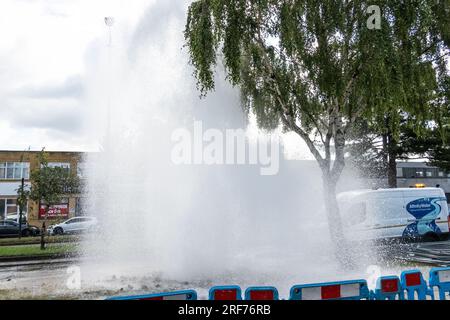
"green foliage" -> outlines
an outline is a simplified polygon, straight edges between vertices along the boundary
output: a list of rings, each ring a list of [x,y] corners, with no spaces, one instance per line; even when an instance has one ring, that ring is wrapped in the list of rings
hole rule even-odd
[[[30,195],[30,191],[25,184],[23,185],[21,184],[17,190],[17,204],[22,211],[23,211],[24,208],[26,208],[27,202]]]
[[[429,102],[436,98],[437,84],[436,65],[444,60],[442,54],[448,54],[449,24],[448,1],[426,0],[401,1],[397,0],[344,1],[340,0],[284,0],[196,0],[189,8],[185,32],[188,50],[200,91],[205,94],[214,88],[214,71],[217,56],[222,55],[229,81],[241,89],[245,111],[254,112],[261,127],[272,129],[283,121],[286,129],[302,133],[305,139],[312,133],[323,137],[321,144],[328,133],[336,140],[336,117],[349,126],[358,118],[370,118],[382,131],[385,127],[384,114],[391,113],[390,130],[398,134],[399,112],[404,111],[415,115],[412,125],[419,130],[430,117]],[[370,5],[379,5],[382,13],[380,30],[367,29],[366,22],[369,16],[365,9]]]
[[[40,250],[39,246],[33,245],[22,245],[4,246],[0,246],[0,257],[18,257],[22,256],[27,257],[25,256],[45,255],[49,255],[56,254],[54,255],[70,254],[77,253],[79,249],[78,245],[72,243],[70,244],[53,244],[48,247],[45,251]]]
[[[346,147],[353,165],[361,170],[367,177],[376,178],[385,178],[388,173],[388,169],[387,158],[392,156],[396,159],[405,160],[413,158],[423,159],[433,165],[450,172],[450,127],[440,127],[435,124],[430,123],[425,127],[420,130],[420,134],[415,130],[409,126],[409,119],[407,115],[403,114],[400,121],[399,130],[399,134],[396,140],[384,145],[382,142],[383,138],[380,132],[369,126],[367,121],[360,121],[353,131],[353,135],[351,143]],[[449,123],[449,117],[442,114],[443,122]]]
[[[271,130],[282,124],[284,130],[295,132],[303,139],[322,170],[328,219],[332,238],[338,247],[343,243],[343,234],[335,192],[335,187],[345,165],[345,146],[351,137],[351,132],[363,118],[378,132],[389,132],[394,138],[399,136],[401,115],[405,113],[413,115],[409,124],[419,135],[430,119],[444,126],[439,99],[440,89],[448,72],[446,58],[449,54],[449,0],[197,0],[190,5],[184,34],[191,62],[201,96],[214,89],[214,73],[218,56],[224,64],[228,81],[240,89],[244,110],[255,115],[259,126]],[[380,29],[369,29],[367,7],[377,5],[381,10]]]
[[[35,201],[44,201],[47,206],[49,206],[60,203],[62,198],[70,194],[78,193],[79,185],[79,180],[77,176],[66,169],[59,167],[50,167],[48,164],[48,156],[43,150],[39,155],[39,167],[31,172],[30,178],[31,182],[31,187],[30,198]]]
[[[216,63],[215,46],[214,36],[212,32],[211,10],[209,2],[197,2],[190,5],[187,25],[191,31],[185,33],[185,37],[189,39],[189,45],[192,57],[192,62],[195,68],[196,72],[195,74],[198,79],[198,84],[203,93],[206,93],[206,91],[214,88],[213,74],[211,70]]]

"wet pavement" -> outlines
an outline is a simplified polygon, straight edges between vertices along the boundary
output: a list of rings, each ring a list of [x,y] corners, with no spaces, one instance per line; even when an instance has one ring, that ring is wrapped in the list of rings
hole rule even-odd
[[[365,278],[369,280],[369,275],[364,273],[367,265],[357,270],[338,275],[322,263],[320,268],[315,270],[296,257],[296,254],[286,255],[283,261],[274,258],[273,254],[266,252],[264,260],[259,259],[267,269],[263,270],[258,270],[259,274],[255,276],[253,270],[238,270],[214,278],[206,277],[186,281],[172,280],[154,272],[149,272],[144,265],[137,264],[128,266],[133,273],[111,270],[106,266],[87,259],[82,260],[74,258],[68,259],[10,262],[0,263],[0,299],[103,299],[110,296],[151,293],[187,289],[196,289],[200,299],[206,299],[209,287],[219,284],[239,284],[244,288],[251,285],[274,285],[280,290],[280,298],[286,299],[290,286],[300,283],[318,282],[356,278]],[[392,274],[398,274],[403,270],[414,268],[419,268],[427,279],[429,269],[433,266],[450,266],[450,241],[443,242],[404,244],[392,245],[384,249],[384,261],[378,260],[383,275]],[[70,271],[74,266],[81,269],[80,285],[74,288],[70,283],[72,275]],[[301,275],[309,273],[314,275],[308,278]],[[286,270],[292,271],[288,276]]]
[[[103,274],[101,265],[90,264],[89,266],[84,266],[85,261],[73,259],[61,259],[57,261],[30,261],[17,266],[3,264],[0,268],[0,300],[19,299],[104,299],[110,296],[137,294],[152,292],[163,292],[194,288],[206,297],[208,288],[212,285],[207,281],[199,281],[189,282],[164,279],[157,274],[147,275],[117,275],[109,273]],[[74,267],[80,268],[81,274],[80,283],[77,288],[70,277],[74,275],[69,271]]]
[[[445,267],[450,266],[450,241],[443,241],[439,242],[429,242],[419,243],[404,245],[400,246],[400,250],[396,254],[397,259],[407,262],[424,264],[432,266]]]

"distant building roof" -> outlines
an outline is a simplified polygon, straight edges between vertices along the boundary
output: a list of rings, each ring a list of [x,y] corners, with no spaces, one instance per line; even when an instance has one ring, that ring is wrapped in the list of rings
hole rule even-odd
[[[426,162],[397,162],[397,168],[436,168],[438,167],[428,165]]]

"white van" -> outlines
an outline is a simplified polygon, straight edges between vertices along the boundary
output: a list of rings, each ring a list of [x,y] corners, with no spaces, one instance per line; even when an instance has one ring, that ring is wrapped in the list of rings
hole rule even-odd
[[[371,240],[401,238],[433,240],[445,239],[448,235],[450,222],[449,211],[444,191],[439,188],[398,188],[394,189],[358,190],[340,193],[337,197],[342,221],[348,240]]]

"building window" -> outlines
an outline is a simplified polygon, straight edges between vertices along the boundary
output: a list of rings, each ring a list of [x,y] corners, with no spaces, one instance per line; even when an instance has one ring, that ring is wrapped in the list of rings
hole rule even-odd
[[[64,169],[64,171],[68,174],[70,174],[70,163],[66,162],[48,162],[48,164],[47,164],[49,168],[60,168]]]
[[[48,165],[48,167],[54,168],[57,167],[63,168],[69,170],[70,170],[70,163],[64,162],[49,162]]]
[[[10,198],[6,199],[0,199],[0,214],[1,220],[9,219],[12,220],[18,220],[19,212],[19,207],[17,204],[17,199],[15,198]],[[25,217],[26,219],[27,213],[27,207],[24,207],[22,213],[24,218]]]
[[[16,180],[24,178],[25,179],[29,179],[29,172],[30,164],[27,162],[0,162],[0,179],[4,179],[3,180],[7,179]]]
[[[403,177],[403,168],[397,168],[396,171],[397,177]]]
[[[403,168],[403,173],[405,178],[415,178],[416,176],[416,169],[414,168]]]

